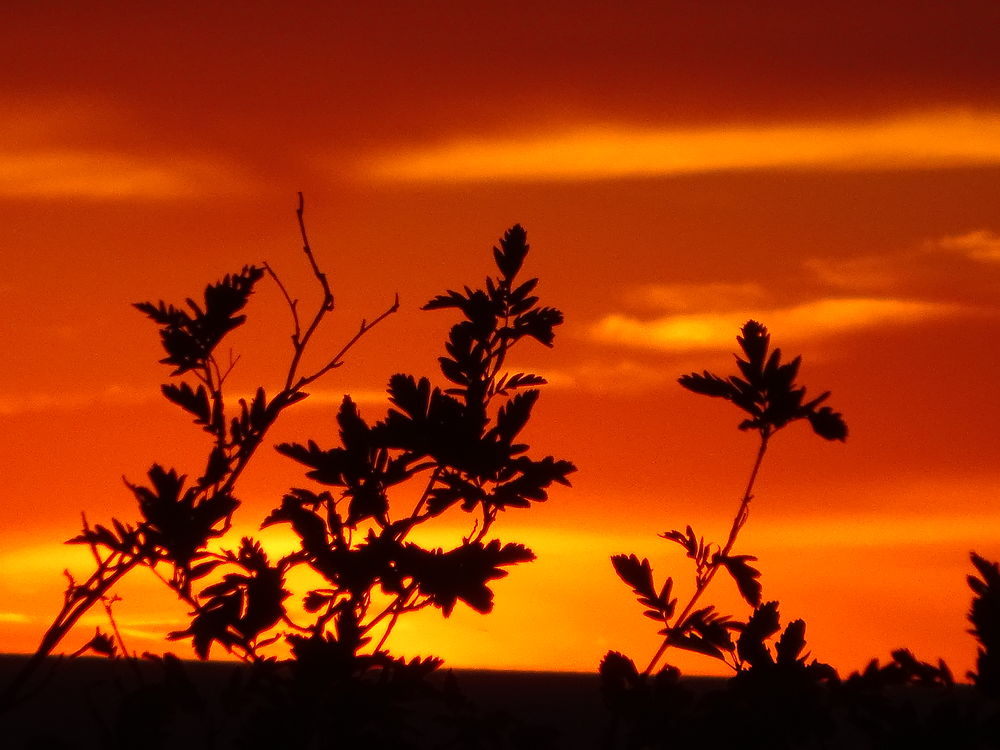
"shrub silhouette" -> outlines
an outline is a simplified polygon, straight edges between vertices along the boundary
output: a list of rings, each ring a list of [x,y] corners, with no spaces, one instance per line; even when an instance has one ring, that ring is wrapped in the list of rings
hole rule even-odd
[[[723,661],[735,669],[775,663],[762,642],[779,631],[776,604],[761,605],[760,572],[750,564],[757,559],[751,555],[731,555],[739,533],[747,521],[754,485],[770,441],[779,430],[796,421],[807,420],[815,433],[827,440],[846,440],[847,427],[840,414],[821,404],[830,396],[828,391],[806,402],[806,389],[794,383],[802,360],[798,357],[782,365],[780,348],[769,353],[770,337],[764,325],[748,320],[737,339],[744,356],[737,355],[738,375],[721,377],[707,371],[681,376],[679,384],[696,393],[729,400],[747,416],[738,424],[739,430],[757,433],[758,449],[745,491],[724,544],[706,543],[704,537],[697,536],[691,526],[661,534],[662,538],[680,545],[695,565],[694,590],[684,607],[676,614],[678,600],[673,594],[673,579],[668,577],[660,588],[655,585],[649,561],[633,554],[612,556],[612,563],[619,577],[632,588],[646,616],[663,625],[663,642],[642,674],[650,675],[669,646],[701,653]],[[713,605],[694,609],[720,569],[728,571],[746,602],[756,610],[745,625],[717,612]],[[777,646],[779,664],[797,661],[804,645],[802,621],[795,621],[787,628]],[[742,633],[737,641],[732,640],[734,631]]]
[[[439,363],[447,385],[434,388],[428,378],[397,373],[389,379],[387,416],[369,425],[349,396],[339,407],[340,445],[324,449],[312,441],[277,445],[279,452],[304,465],[315,486],[290,488],[261,525],[288,525],[299,541],[297,550],[272,560],[257,540],[245,536],[235,548],[216,549],[240,506],[235,484],[281,412],[307,397],[306,387],[340,364],[360,338],[398,308],[398,301],[371,322],[364,322],[338,353],[313,372],[302,373],[302,358],[335,299],[315,259],[306,233],[301,195],[297,214],[305,253],[323,297],[316,311],[307,319],[270,265],[248,266],[207,287],[202,301],[187,300],[186,307],[141,302],[135,306],[156,323],[174,382],[162,386],[163,395],[190,415],[212,441],[202,474],[195,479],[154,463],[144,483],[127,483],[139,507],[139,521],[91,525],[84,516],[83,531],[69,542],[90,547],[97,567],[86,581],[70,580],[62,608],[31,660],[5,696],[8,707],[18,700],[35,671],[84,613],[101,601],[111,616],[111,589],[136,567],[150,568],[191,611],[188,627],[169,634],[171,640],[188,640],[203,660],[218,646],[255,666],[248,677],[233,685],[228,700],[235,710],[237,742],[242,747],[410,746],[414,736],[403,705],[419,699],[458,707],[457,692],[430,685],[426,679],[442,662],[436,657],[395,658],[384,647],[399,616],[432,606],[448,617],[460,602],[483,614],[493,609],[490,581],[506,576],[508,567],[535,558],[527,547],[491,536],[498,513],[544,501],[553,482],[566,485],[574,466],[568,461],[528,455],[529,446],[519,441],[545,380],[536,374],[507,371],[508,355],[527,338],[551,347],[562,313],[539,304],[536,279],[518,280],[529,248],[523,228],[514,225],[492,250],[499,274],[487,277],[482,288],[446,292],[423,305],[425,310],[456,310],[462,319],[451,328]],[[216,353],[225,336],[245,322],[244,308],[265,274],[279,286],[293,317],[292,351],[283,387],[271,395],[262,388],[233,404],[224,387],[236,360],[222,362]],[[449,549],[426,548],[410,539],[411,531],[436,519],[463,513],[469,518],[469,531]],[[322,585],[300,593],[305,616],[289,611],[288,573],[305,566],[323,578]],[[129,655],[115,626],[115,637],[100,631],[79,652]],[[264,648],[284,637],[292,659],[278,663]],[[420,483],[419,500],[407,502],[399,491]],[[163,663],[169,677],[180,664],[170,656]]]
[[[135,679],[106,725],[107,747],[190,745],[197,734],[210,747],[266,748],[387,747],[550,747],[545,737],[482,714],[463,697],[451,675],[432,677],[443,662],[432,655],[401,659],[386,647],[400,616],[431,607],[448,617],[461,604],[483,614],[493,609],[492,582],[535,555],[523,545],[492,536],[499,513],[546,500],[553,484],[567,485],[573,464],[550,456],[532,457],[521,438],[545,380],[537,374],[507,371],[508,355],[527,338],[551,347],[562,313],[538,304],[535,279],[518,280],[529,249],[523,227],[513,226],[492,250],[497,272],[480,287],[444,292],[423,308],[458,313],[438,362],[445,382],[400,373],[388,379],[386,415],[370,423],[348,396],[336,411],[340,442],[324,447],[311,440],[276,445],[278,452],[304,466],[310,485],[290,488],[261,524],[288,526],[297,540],[296,550],[275,560],[250,536],[231,548],[220,547],[240,506],[236,483],[282,413],[306,397],[308,386],[340,365],[357,342],[398,307],[398,301],[368,323],[318,368],[304,372],[302,359],[335,300],[308,242],[300,195],[298,221],[306,257],[322,296],[313,314],[306,316],[270,265],[248,266],[207,287],[201,301],[135,305],[156,323],[173,379],[161,389],[211,440],[197,479],[154,463],[145,482],[126,483],[136,500],[140,520],[84,526],[70,542],[90,547],[97,567],[83,582],[70,578],[62,608],[31,659],[0,701],[0,711],[18,704],[42,664],[84,614],[100,603],[108,615],[112,632],[98,631],[79,651],[124,658]],[[691,392],[731,401],[742,413],[738,427],[759,441],[748,481],[724,543],[709,543],[690,526],[659,535],[682,548],[694,567],[693,588],[682,607],[671,577],[657,585],[649,559],[615,554],[611,564],[664,638],[643,672],[625,655],[609,651],[600,664],[600,686],[613,720],[603,744],[622,748],[713,747],[1000,747],[1000,566],[972,552],[970,621],[979,648],[972,686],[956,685],[946,664],[924,662],[902,647],[845,679],[806,652],[804,619],[781,626],[778,603],[765,600],[755,556],[735,553],[767,448],[775,433],[800,420],[826,441],[847,439],[844,418],[796,383],[801,358],[784,363],[763,324],[748,320],[740,332],[736,374],[690,373],[678,379]],[[203,660],[220,648],[246,661],[214,702],[206,701],[181,661],[172,655],[150,656],[148,665],[129,654],[112,614],[114,584],[139,566],[151,569],[190,611],[189,623],[167,638],[189,642]],[[227,335],[244,323],[253,289],[267,276],[278,286],[292,315],[292,348],[283,384],[234,401],[225,386],[236,361],[215,354]],[[722,689],[697,689],[662,659],[671,646],[726,662],[735,674]],[[744,622],[702,601],[717,573],[724,569],[751,610]],[[465,518],[467,530],[450,548],[428,548],[414,541],[415,531],[444,518]],[[292,594],[288,574],[305,567],[323,583]],[[266,648],[283,638],[291,656],[279,662]]]
[[[694,565],[694,589],[684,606],[679,608],[671,577],[658,587],[649,561],[633,555],[615,555],[611,561],[619,577],[632,589],[646,616],[661,624],[662,645],[642,673],[627,656],[609,651],[600,664],[601,687],[612,718],[605,740],[605,747],[650,748],[736,745],[773,748],[1000,747],[1000,707],[997,703],[1000,643],[1000,568],[973,553],[972,561],[980,577],[968,576],[975,595],[969,617],[980,645],[977,670],[969,675],[979,690],[979,699],[955,683],[946,664],[919,661],[908,649],[896,649],[887,665],[875,660],[843,681],[834,669],[805,654],[805,622],[797,619],[781,629],[777,602],[763,600],[755,556],[732,554],[739,533],[746,522],[755,484],[770,438],[793,421],[807,420],[815,433],[827,440],[846,440],[847,428],[842,416],[823,404],[829,393],[806,401],[805,389],[795,384],[801,358],[782,365],[779,349],[768,354],[770,340],[765,326],[749,320],[737,338],[743,354],[736,359],[740,374],[724,377],[707,372],[682,376],[678,382],[693,392],[729,400],[745,414],[738,429],[757,433],[759,444],[747,485],[724,545],[708,543],[689,526],[660,536],[681,546]],[[670,646],[700,653],[727,663],[736,674],[720,689],[698,690],[682,681],[679,670],[669,665],[655,669]],[[720,613],[711,605],[695,608],[717,572],[726,569],[742,597],[754,609],[745,623]]]
[[[975,595],[972,602],[968,618],[973,627],[969,632],[978,640],[976,670],[968,675],[980,691],[993,698],[1000,699],[1000,565],[985,559],[973,552],[970,558],[979,576],[969,575],[967,580]]]

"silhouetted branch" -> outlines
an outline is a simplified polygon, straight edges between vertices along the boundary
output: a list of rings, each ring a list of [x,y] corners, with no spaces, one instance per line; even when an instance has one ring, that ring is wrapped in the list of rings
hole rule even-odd
[[[301,359],[310,340],[328,311],[333,310],[333,295],[326,276],[320,269],[310,246],[304,220],[304,201],[300,192],[296,214],[307,260],[324,297],[304,334],[301,330],[297,305],[269,265],[263,270],[250,266],[207,288],[203,305],[187,299],[188,310],[165,304],[139,303],[137,307],[160,326],[161,342],[168,355],[162,362],[174,366],[173,376],[190,373],[200,385],[196,389],[187,384],[163,386],[164,396],[195,416],[195,423],[213,435],[213,446],[204,475],[194,486],[183,488],[185,478],[155,465],[150,471],[151,488],[126,483],[138,499],[145,519],[134,526],[114,522],[114,528],[92,527],[84,515],[82,533],[70,542],[88,544],[97,567],[86,581],[78,584],[71,576],[62,607],[41,639],[39,647],[0,699],[0,711],[12,705],[43,661],[97,602],[109,602],[108,591],[136,566],[147,566],[193,610],[196,618],[209,615],[191,591],[192,574],[209,555],[203,549],[208,539],[224,535],[231,528],[232,516],[239,503],[233,494],[238,479],[250,462],[270,427],[284,410],[302,398],[301,388],[341,364],[348,351],[370,330],[398,308],[398,300],[372,323],[362,322],[359,332],[320,371],[293,383]],[[239,359],[230,353],[228,367],[221,368],[213,350],[227,333],[244,322],[246,316],[236,315],[245,305],[256,281],[266,272],[273,278],[292,311],[294,348],[285,387],[268,402],[261,388],[250,402],[241,401],[242,414],[231,421],[226,416],[223,384]],[[254,638],[234,637],[228,646],[245,651],[238,656],[255,659]],[[173,566],[173,576],[163,577],[156,567],[163,562]],[[97,547],[109,549],[103,557]]]

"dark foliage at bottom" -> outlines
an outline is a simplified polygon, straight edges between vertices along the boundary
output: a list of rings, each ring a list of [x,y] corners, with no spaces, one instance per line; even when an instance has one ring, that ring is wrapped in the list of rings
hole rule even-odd
[[[688,747],[764,747],[778,750],[808,748],[908,749],[921,747],[975,749],[1000,748],[1000,703],[996,690],[996,622],[1000,621],[1000,577],[997,566],[974,554],[971,560],[982,578],[968,576],[974,595],[969,618],[979,644],[977,670],[968,675],[973,685],[956,684],[947,664],[919,661],[908,649],[897,649],[885,665],[874,659],[865,669],[842,679],[832,667],[800,655],[805,645],[802,621],[789,625],[772,654],[764,642],[739,644],[748,656],[746,663],[722,688],[698,689],[696,684],[683,679],[677,667],[667,666],[654,675],[641,674],[631,659],[612,651],[601,662],[600,673],[604,701],[612,717],[603,745],[618,750],[653,750]],[[777,603],[760,605],[750,623],[764,614],[777,618]],[[782,645],[796,623],[801,623],[794,650]]]

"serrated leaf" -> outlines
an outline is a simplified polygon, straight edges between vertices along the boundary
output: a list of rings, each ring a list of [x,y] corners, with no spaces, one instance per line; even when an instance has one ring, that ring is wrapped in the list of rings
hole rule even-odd
[[[640,561],[635,554],[626,555],[620,554],[611,557],[612,564],[619,577],[632,588],[633,592],[640,598],[655,599],[656,593],[650,563],[645,557]]]
[[[806,624],[803,620],[799,619],[788,624],[775,646],[777,664],[791,664],[800,660],[800,655],[805,646],[805,640],[804,636]]]
[[[848,434],[848,428],[841,414],[833,411],[830,407],[824,406],[818,410],[809,412],[807,416],[814,432],[821,437],[828,440],[834,440],[845,441]]]
[[[747,561],[756,561],[756,557],[748,555],[720,557],[716,560],[724,565],[736,582],[741,595],[751,606],[756,607],[760,605],[762,589],[761,583],[757,580],[760,576],[760,571],[749,565]]]

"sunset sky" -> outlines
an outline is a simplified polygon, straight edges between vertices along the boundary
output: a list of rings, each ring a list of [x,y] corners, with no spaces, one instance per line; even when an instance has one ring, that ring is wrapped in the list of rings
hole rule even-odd
[[[784,620],[805,618],[811,654],[847,672],[904,645],[925,661],[944,657],[958,676],[973,666],[975,643],[967,633],[969,551],[1000,559],[1000,4],[993,2],[868,3],[552,2],[227,3],[9,2],[0,9],[0,427],[0,649],[30,652],[61,602],[65,568],[87,574],[88,550],[61,545],[79,530],[81,510],[95,523],[138,514],[121,477],[139,481],[154,460],[195,476],[203,468],[204,436],[158,394],[167,376],[154,327],[130,303],[199,295],[205,284],[248,263],[269,262],[303,304],[316,298],[295,225],[296,192],[303,191],[312,246],[331,279],[338,306],[316,361],[401,295],[401,311],[376,330],[271,435],[334,444],[336,404],[349,392],[372,421],[385,413],[384,383],[395,371],[433,376],[452,316],[418,308],[444,289],[477,284],[493,269],[490,248],[510,225],[522,223],[532,247],[525,272],[540,277],[539,295],[566,314],[552,350],[525,344],[513,364],[548,378],[527,435],[536,452],[573,460],[580,470],[544,504],[500,518],[497,536],[530,545],[539,557],[496,584],[495,613],[424,614],[400,624],[390,646],[398,654],[440,654],[450,666],[593,671],[607,649],[622,650],[644,666],[658,645],[656,630],[608,563],[611,554],[634,551],[689,591],[690,561],[656,534],[690,524],[709,539],[724,541],[757,447],[730,406],[683,391],[675,379],[692,370],[730,371],[737,330],[750,317],[764,322],[787,355],[803,354],[800,382],[846,416],[848,442],[828,444],[797,423],[773,440],[736,553],[757,555],[766,599],[778,599]],[[288,353],[289,316],[277,288],[264,281],[232,346],[240,355],[233,388],[277,387]],[[122,585],[116,615],[133,649],[188,651],[162,640],[186,615],[147,571]],[[308,483],[296,465],[266,447],[241,484],[240,531],[249,533],[290,486]],[[719,577],[706,597],[745,618],[735,586]],[[713,660],[669,652],[685,672],[720,672]],[[97,611],[64,644],[73,651],[106,622]],[[441,529],[441,544],[458,542],[462,529]]]

